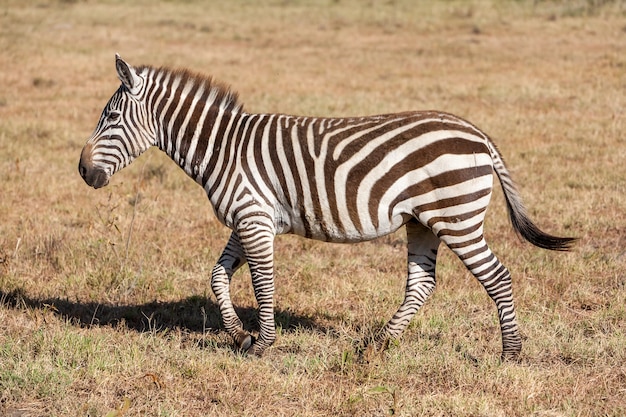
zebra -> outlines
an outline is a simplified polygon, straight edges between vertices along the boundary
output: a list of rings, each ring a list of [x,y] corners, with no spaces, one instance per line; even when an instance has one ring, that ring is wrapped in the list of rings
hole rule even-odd
[[[497,307],[500,324],[503,360],[518,360],[521,350],[521,338],[516,320],[510,272],[489,249],[482,232],[485,215],[492,192],[494,171],[501,185],[512,225],[517,234],[537,247],[560,251],[569,250],[575,238],[553,236],[542,231],[530,219],[498,149],[486,134],[462,118],[440,111],[417,111],[361,117],[329,118],[247,113],[232,88],[191,70],[129,65],[116,53],[116,70],[121,83],[102,111],[98,124],[80,154],[79,172],[86,183],[96,189],[107,185],[111,176],[153,146],[158,146],[205,190],[218,220],[233,231],[211,274],[211,287],[217,301],[224,326],[241,352],[260,357],[276,340],[274,313],[274,238],[280,234],[292,234],[323,241],[349,243],[373,240],[405,227],[407,243],[407,277],[404,299],[395,314],[366,345],[365,352],[382,352],[391,340],[398,339],[436,287],[435,268],[440,242],[444,242],[482,285]],[[259,332],[256,337],[244,328],[234,309],[229,290],[232,274],[247,262],[258,307]]]

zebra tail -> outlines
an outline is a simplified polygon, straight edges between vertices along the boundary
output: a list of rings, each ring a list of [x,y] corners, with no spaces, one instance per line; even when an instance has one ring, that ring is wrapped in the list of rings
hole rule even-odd
[[[506,167],[503,159],[496,147],[491,141],[487,141],[489,146],[494,164],[494,170],[501,184],[507,205],[509,216],[513,227],[517,234],[532,244],[538,247],[550,250],[561,251],[569,251],[577,238],[554,236],[544,232],[531,220],[524,206],[520,195],[516,188]]]

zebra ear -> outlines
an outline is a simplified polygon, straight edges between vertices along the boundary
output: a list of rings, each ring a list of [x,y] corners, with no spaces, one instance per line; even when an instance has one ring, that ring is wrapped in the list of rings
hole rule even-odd
[[[120,80],[131,93],[136,93],[141,85],[142,81],[133,67],[128,64],[122,59],[120,55],[116,53],[116,69]]]

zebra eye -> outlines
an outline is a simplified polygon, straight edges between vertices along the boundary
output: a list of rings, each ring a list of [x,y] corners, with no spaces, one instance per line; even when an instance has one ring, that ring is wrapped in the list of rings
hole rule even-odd
[[[107,122],[114,122],[118,120],[120,116],[120,113],[118,112],[113,111],[109,113],[106,118]]]

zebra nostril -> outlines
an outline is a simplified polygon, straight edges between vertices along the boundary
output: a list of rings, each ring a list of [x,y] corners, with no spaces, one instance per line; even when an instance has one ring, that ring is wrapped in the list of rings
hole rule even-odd
[[[87,174],[87,168],[82,164],[80,164],[79,167],[79,172],[82,178],[85,179]]]

